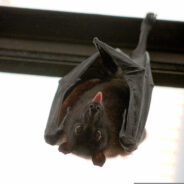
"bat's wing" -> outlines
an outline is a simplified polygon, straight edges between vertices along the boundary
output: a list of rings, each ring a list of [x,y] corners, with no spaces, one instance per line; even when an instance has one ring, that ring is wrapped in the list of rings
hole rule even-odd
[[[86,60],[81,63],[65,76],[60,80],[59,85],[54,98],[51,109],[44,135],[46,142],[52,145],[55,145],[60,139],[61,138],[65,120],[70,113],[70,110],[68,106],[67,112],[66,112],[64,117],[61,118],[61,110],[64,100],[71,92],[77,85],[87,80],[94,79],[101,79],[101,80],[109,78],[115,73],[117,68],[115,64],[113,62],[106,60],[106,62],[104,62],[100,59],[99,61],[100,53],[96,53],[90,57]]]
[[[123,148],[127,151],[133,151],[137,146],[142,136],[149,109],[149,107],[153,85],[152,77],[150,69],[149,56],[142,48],[142,46],[138,47],[133,54],[134,58],[133,59],[124,53],[118,50],[114,49],[106,44],[100,41],[96,38],[94,42],[99,51],[80,64],[69,73],[61,79],[52,105],[47,125],[45,131],[45,138],[46,142],[53,145],[56,144],[61,137],[64,124],[65,120],[70,113],[70,109],[68,108],[64,118],[60,118],[62,104],[67,95],[81,82],[94,78],[107,79],[113,77],[117,70],[117,66],[120,66],[123,72],[125,80],[126,80],[130,90],[130,95],[129,104],[128,108],[123,115],[123,120],[121,130],[119,135],[121,144]],[[99,57],[99,52],[102,60],[98,60]],[[145,38],[143,35],[143,39]]]
[[[86,60],[84,61],[76,67],[59,81],[59,85],[54,98],[51,109],[49,117],[45,131],[45,138],[46,142],[53,145],[57,143],[57,142],[60,138],[61,137],[64,124],[64,121],[69,113],[69,108],[64,118],[62,119],[62,123],[60,117],[61,112],[61,108],[64,100],[66,97],[75,86],[80,82],[81,78],[81,77],[94,62],[97,59],[98,55],[97,53],[96,53]]]
[[[93,40],[103,59],[108,58],[117,65],[121,67],[125,79],[129,87],[130,95],[128,108],[124,112],[123,116],[123,120],[119,136],[121,146],[123,147],[125,151],[130,152],[136,149],[138,144],[139,144],[143,135],[146,121],[147,119],[151,98],[152,91],[154,84],[152,79],[152,75],[150,67],[150,60],[148,52],[145,51],[147,38],[149,32],[151,27],[155,20],[155,15],[150,12],[144,20],[142,24],[141,29],[140,39],[137,47],[134,51],[132,57],[130,57],[121,51],[113,48],[104,43],[100,41],[97,38]]]

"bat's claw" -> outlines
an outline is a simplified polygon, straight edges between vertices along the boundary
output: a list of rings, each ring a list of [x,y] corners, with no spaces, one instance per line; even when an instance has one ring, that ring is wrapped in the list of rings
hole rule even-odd
[[[156,21],[156,14],[152,13],[147,13],[145,20],[145,23],[151,25],[153,25]]]
[[[53,135],[45,134],[44,136],[45,140],[48,144],[55,145],[57,141],[57,137],[54,133]]]
[[[151,28],[156,21],[156,14],[152,13],[147,13],[146,17],[143,21],[141,28],[143,29],[146,28],[151,29]]]
[[[121,145],[123,149],[127,152],[131,152],[137,149],[137,144],[135,143],[136,142],[130,139],[125,137],[121,137],[120,140]]]

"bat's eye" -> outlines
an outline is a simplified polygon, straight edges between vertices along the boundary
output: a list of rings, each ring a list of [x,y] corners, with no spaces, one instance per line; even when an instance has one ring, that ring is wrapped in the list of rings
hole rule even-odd
[[[95,106],[92,102],[89,106],[92,110]]]
[[[100,142],[99,141],[101,140],[102,136],[102,132],[99,130],[97,130],[96,133],[96,141]]]
[[[83,131],[83,126],[79,125],[77,126],[76,126],[74,131],[76,135],[80,135]]]
[[[100,107],[98,106],[95,108],[98,110],[100,110]]]

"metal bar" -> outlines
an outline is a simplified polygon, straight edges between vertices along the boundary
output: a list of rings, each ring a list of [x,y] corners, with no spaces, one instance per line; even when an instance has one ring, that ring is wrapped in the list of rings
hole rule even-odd
[[[133,48],[135,48],[138,38],[140,27],[141,19],[133,18],[109,16],[74,13],[59,12],[42,10],[36,10],[16,8],[0,7],[0,71],[9,72],[24,73],[55,76],[62,76],[69,72],[71,69],[96,51],[92,43],[92,38],[96,36],[112,46],[121,48],[125,52],[130,53]],[[157,85],[184,87],[184,49],[183,45],[184,39],[184,22],[164,21],[158,20],[152,31],[148,41],[148,47],[151,57],[151,64],[154,80]]]

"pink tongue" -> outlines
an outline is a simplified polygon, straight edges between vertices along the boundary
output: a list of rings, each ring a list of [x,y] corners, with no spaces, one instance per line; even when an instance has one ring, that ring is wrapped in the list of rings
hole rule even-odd
[[[101,104],[102,102],[102,92],[99,91],[93,99],[92,102]]]

